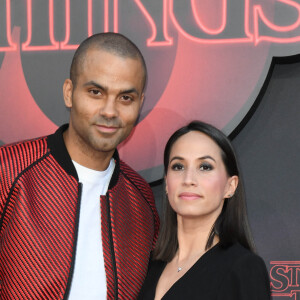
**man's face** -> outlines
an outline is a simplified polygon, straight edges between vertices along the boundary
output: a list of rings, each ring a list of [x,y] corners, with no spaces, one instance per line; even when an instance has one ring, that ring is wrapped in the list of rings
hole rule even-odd
[[[144,98],[143,91],[143,79],[144,73],[141,62],[135,59],[121,57],[102,50],[95,49],[91,49],[87,51],[85,59],[82,65],[78,67],[78,72],[76,84],[74,88],[70,79],[66,79],[64,86],[64,96],[66,106],[70,108],[70,113],[69,136],[73,146],[71,147],[80,147],[82,152],[93,155],[96,152],[107,152],[111,155],[115,149],[130,133],[137,119]]]

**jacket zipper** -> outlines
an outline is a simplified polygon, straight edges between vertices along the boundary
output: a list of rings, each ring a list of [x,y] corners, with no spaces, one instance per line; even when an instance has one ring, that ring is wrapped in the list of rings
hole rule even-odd
[[[66,288],[65,293],[62,299],[64,300],[68,299],[69,294],[72,280],[74,271],[75,260],[77,245],[78,232],[79,224],[79,219],[81,202],[82,190],[82,185],[80,182],[78,185],[78,199],[76,215],[75,226],[74,239],[74,243],[72,257],[71,266],[67,284]]]
[[[111,222],[110,206],[109,199],[109,195],[107,192],[106,199],[107,205],[108,231],[109,240],[111,257],[112,263],[113,272],[114,280],[114,299],[117,300],[118,298],[118,286],[117,275],[116,264],[114,248],[113,243],[112,229]]]

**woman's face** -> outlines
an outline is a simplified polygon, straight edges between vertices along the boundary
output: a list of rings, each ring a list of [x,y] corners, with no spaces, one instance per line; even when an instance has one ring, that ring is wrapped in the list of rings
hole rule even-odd
[[[169,162],[166,178],[166,189],[171,207],[180,216],[190,218],[198,217],[212,219],[214,222],[220,213],[224,202],[224,198],[230,197],[235,191],[238,181],[238,176],[229,177],[227,173],[221,157],[221,150],[217,144],[208,136],[198,131],[191,131],[178,139],[173,145],[170,153]]]

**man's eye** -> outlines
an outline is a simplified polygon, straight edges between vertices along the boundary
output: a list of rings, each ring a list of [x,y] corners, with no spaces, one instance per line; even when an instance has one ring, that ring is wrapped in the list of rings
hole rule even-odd
[[[183,165],[178,163],[176,163],[172,165],[171,168],[171,169],[175,171],[179,171],[184,169]]]
[[[207,163],[204,163],[200,165],[200,170],[203,171],[209,171],[213,169],[212,165]]]
[[[133,99],[133,98],[127,95],[123,95],[121,98],[122,100],[127,101],[132,101]]]
[[[93,95],[101,95],[101,92],[97,89],[91,89],[89,92]]]

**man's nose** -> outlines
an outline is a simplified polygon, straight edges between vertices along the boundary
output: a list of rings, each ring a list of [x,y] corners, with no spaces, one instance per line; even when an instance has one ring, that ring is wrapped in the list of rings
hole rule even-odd
[[[116,102],[114,97],[108,97],[104,102],[104,104],[101,109],[100,112],[102,116],[108,119],[110,119],[115,117],[119,114],[118,113],[116,105]]]

